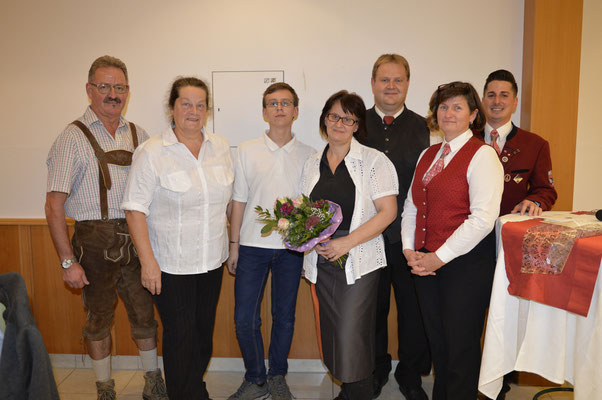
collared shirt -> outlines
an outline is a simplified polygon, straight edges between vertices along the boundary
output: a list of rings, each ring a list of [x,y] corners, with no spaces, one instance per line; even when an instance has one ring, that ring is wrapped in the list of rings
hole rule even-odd
[[[383,121],[384,124],[384,117],[387,115],[375,105],[374,110],[375,108],[375,111],[380,117]],[[398,117],[404,111],[405,107],[405,105],[403,105],[401,109],[393,115],[394,119]]]
[[[66,215],[78,221],[101,219],[99,184],[99,170],[97,158],[89,142],[81,130],[70,123],[52,145],[46,162],[48,170],[47,192],[60,192],[68,194],[65,206]],[[135,151],[129,125],[125,119],[121,116],[114,139],[89,106],[83,116],[78,119],[90,130],[102,149],[106,152],[114,150],[124,150]],[[120,205],[130,167],[108,164],[113,187],[107,191],[109,219],[126,218]],[[138,138],[140,144],[148,138],[148,134],[136,124]]]
[[[173,130],[169,129],[161,135],[153,137],[140,146],[135,152],[121,207],[122,209],[143,212],[147,217],[150,242],[156,259],[162,271],[172,274],[195,274],[208,272],[221,266],[228,256],[228,245],[226,207],[231,197],[234,174],[230,148],[225,139],[206,130],[198,159],[193,156],[186,146],[178,141]]]
[[[350,149],[344,160],[347,168],[355,186],[355,203],[349,231],[355,230],[378,213],[373,201],[388,195],[397,195],[399,190],[397,174],[393,164],[384,153],[361,144],[353,137]],[[374,238],[351,249],[345,265],[346,280],[348,284],[352,284],[362,276],[387,265],[385,256],[383,236],[379,235]],[[312,155],[306,162],[301,182],[301,189],[303,193],[310,193],[320,178],[320,163],[322,152]],[[314,283],[317,279],[317,253],[313,250],[305,254],[304,261],[305,278]]]
[[[435,253],[445,263],[469,252],[492,230],[499,213],[500,203],[503,190],[503,169],[494,148],[488,146],[481,146],[474,155],[468,167],[466,175],[469,186],[470,214],[467,218]],[[412,190],[409,190],[404,206],[401,230],[403,249],[409,249],[414,250],[414,243],[417,209],[413,201]],[[451,151],[444,159],[444,166],[447,166],[460,149],[468,142],[473,135],[472,131],[468,130],[449,142],[444,142],[429,168],[440,158],[445,143],[449,143]],[[423,157],[425,150],[420,156],[419,161]],[[424,177],[413,177],[420,179]]]
[[[497,143],[500,150],[503,150],[508,136],[512,130],[513,127],[511,119],[507,123],[497,129],[498,134]],[[492,142],[491,133],[493,130],[493,126],[492,128],[487,122],[484,129],[484,139],[487,144],[491,145]]]
[[[246,204],[241,228],[239,241],[241,245],[275,249],[281,249],[285,248],[280,234],[273,232],[265,237],[260,234],[264,224],[257,220],[258,214],[254,211],[257,205],[272,211],[277,197],[296,197],[300,195],[299,184],[304,164],[310,155],[315,153],[315,149],[301,142],[293,135],[292,139],[280,148],[268,135],[267,130],[263,136],[242,143],[238,145],[235,167],[235,181],[233,191],[233,200]]]

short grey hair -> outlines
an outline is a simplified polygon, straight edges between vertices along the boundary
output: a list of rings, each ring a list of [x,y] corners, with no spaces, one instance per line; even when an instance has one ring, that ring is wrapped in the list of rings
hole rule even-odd
[[[114,67],[119,69],[125,74],[126,83],[129,83],[127,68],[124,62],[118,58],[107,55],[98,58],[93,62],[89,70],[88,77],[88,82],[92,82],[94,78],[95,73],[98,68]]]

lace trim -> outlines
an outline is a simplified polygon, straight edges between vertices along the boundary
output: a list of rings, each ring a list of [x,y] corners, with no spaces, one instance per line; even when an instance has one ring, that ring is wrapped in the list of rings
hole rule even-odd
[[[590,224],[577,227],[570,227],[562,225],[552,224],[542,224],[531,227],[527,230],[523,238],[522,247],[522,258],[521,273],[548,274],[553,274],[557,275],[562,273],[566,262],[572,250],[574,244],[577,239],[600,235],[602,235],[602,227],[598,224]]]

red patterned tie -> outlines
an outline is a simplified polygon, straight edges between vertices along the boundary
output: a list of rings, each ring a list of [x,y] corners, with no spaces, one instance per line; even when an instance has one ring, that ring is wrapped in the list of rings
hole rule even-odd
[[[426,185],[438,174],[443,170],[444,166],[444,157],[449,154],[451,150],[449,144],[445,144],[442,153],[440,157],[431,168],[427,172],[423,179],[423,184]]]
[[[392,116],[384,116],[383,119],[385,124],[388,125],[392,124],[395,118]]]
[[[497,142],[497,138],[499,137],[497,130],[493,130],[491,133],[491,145],[497,153],[499,155],[501,151],[499,147]]]

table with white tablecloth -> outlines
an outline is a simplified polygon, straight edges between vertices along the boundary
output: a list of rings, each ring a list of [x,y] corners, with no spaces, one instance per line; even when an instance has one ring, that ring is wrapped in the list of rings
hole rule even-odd
[[[486,330],[479,382],[479,391],[491,398],[495,398],[501,389],[504,375],[512,371],[523,371],[537,374],[553,382],[561,384],[567,381],[574,385],[574,398],[578,400],[602,399],[602,304],[600,267],[587,317],[537,302],[511,295],[508,291],[509,281],[507,276],[501,232],[504,223],[524,220],[529,217],[513,214],[499,218],[496,228],[498,241],[498,255]],[[552,220],[572,219],[595,223],[595,218],[590,215],[576,216],[567,212],[545,212],[543,217]],[[598,236],[596,240],[602,241],[602,237]]]

